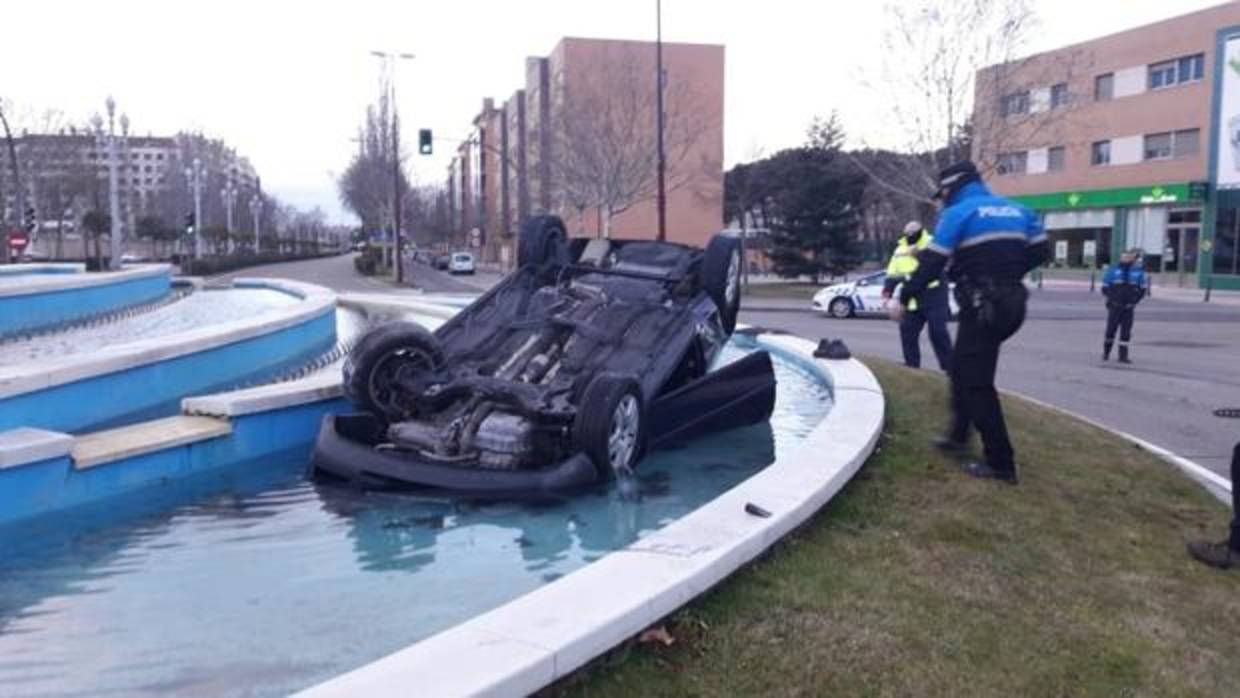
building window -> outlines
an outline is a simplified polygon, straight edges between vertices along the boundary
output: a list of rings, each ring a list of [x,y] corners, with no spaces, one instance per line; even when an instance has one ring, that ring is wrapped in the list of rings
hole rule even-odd
[[[1029,91],[1023,91],[1016,93],[1005,95],[1000,102],[1000,113],[1003,118],[1015,115],[1027,114],[1029,110]]]
[[[1144,139],[1144,160],[1157,160],[1170,159],[1172,156],[1172,133],[1157,133],[1155,134],[1147,134]]]
[[[997,171],[999,175],[1021,174],[1025,173],[1027,169],[1027,151],[1018,151],[1020,152],[1002,153],[998,155]]]
[[[1172,148],[1174,158],[1194,157],[1198,155],[1200,151],[1200,133],[1199,129],[1188,129],[1174,132]]]
[[[1062,145],[1061,146],[1048,148],[1047,170],[1053,172],[1062,171],[1065,167],[1065,149]]]
[[[1093,142],[1091,149],[1091,165],[1098,166],[1109,165],[1111,160],[1111,144],[1109,140]]]
[[[1068,90],[1068,85],[1065,83],[1060,83],[1052,86],[1050,92],[1050,107],[1054,109],[1068,106],[1070,96]]]
[[[1153,90],[1201,80],[1204,74],[1204,54],[1193,55],[1150,65],[1148,70],[1149,80],[1149,89]]]
[[[1109,100],[1113,98],[1114,76],[1111,72],[1106,74],[1100,75],[1095,78],[1095,101],[1101,101]]]

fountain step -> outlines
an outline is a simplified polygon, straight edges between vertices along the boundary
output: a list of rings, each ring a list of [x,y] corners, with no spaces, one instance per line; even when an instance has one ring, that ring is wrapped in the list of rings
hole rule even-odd
[[[224,436],[232,432],[231,423],[227,420],[201,416],[176,416],[79,436],[71,452],[75,468],[81,470],[130,457]]]

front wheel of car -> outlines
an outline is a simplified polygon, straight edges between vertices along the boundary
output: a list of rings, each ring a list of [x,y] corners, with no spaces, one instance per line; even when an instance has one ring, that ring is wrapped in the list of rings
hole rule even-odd
[[[378,327],[367,333],[350,351],[343,368],[343,383],[345,394],[355,406],[391,422],[397,422],[409,417],[413,409],[413,396],[406,395],[397,384],[418,374],[437,370],[442,363],[442,350],[435,336],[422,326],[408,322],[395,322]]]
[[[573,442],[576,449],[589,457],[595,466],[600,480],[607,480],[619,474],[630,473],[644,450],[646,432],[644,403],[639,384],[633,378],[611,373],[601,373],[591,380],[582,395],[573,427]]]
[[[733,332],[739,315],[741,291],[740,284],[741,263],[739,242],[737,238],[717,234],[708,243],[702,263],[702,281],[705,291],[714,301],[719,311],[722,326],[729,335]]]
[[[828,312],[833,317],[841,319],[852,317],[855,311],[851,300],[845,297],[837,297],[830,302],[828,306]]]

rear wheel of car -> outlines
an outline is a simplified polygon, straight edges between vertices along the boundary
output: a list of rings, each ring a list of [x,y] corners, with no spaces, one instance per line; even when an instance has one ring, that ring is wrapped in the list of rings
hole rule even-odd
[[[740,307],[740,275],[741,269],[740,248],[738,239],[722,235],[715,235],[707,246],[702,264],[702,277],[704,289],[715,303],[719,311],[722,325],[727,333],[731,334],[735,327]]]
[[[597,469],[600,480],[610,479],[618,473],[629,473],[644,450],[645,438],[645,407],[639,384],[632,378],[610,373],[598,374],[588,385],[581,396],[573,428],[573,441],[575,448],[589,457]]]
[[[837,297],[830,302],[828,306],[828,311],[832,317],[843,319],[851,317],[854,314],[855,310],[851,300],[845,297]]]
[[[568,259],[568,246],[566,230],[562,221],[558,216],[542,215],[529,218],[522,224],[518,245],[518,267],[551,263],[566,263]]]
[[[436,370],[442,364],[442,352],[437,339],[422,326],[407,322],[396,322],[376,328],[367,333],[351,350],[343,368],[343,384],[346,395],[355,406],[391,422],[399,421],[411,415],[412,401],[396,387],[397,380],[411,378],[418,373]]]

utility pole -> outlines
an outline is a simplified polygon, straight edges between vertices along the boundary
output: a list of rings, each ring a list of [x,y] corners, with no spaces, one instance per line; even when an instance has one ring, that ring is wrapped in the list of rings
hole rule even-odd
[[[657,195],[658,241],[666,241],[666,205],[665,172],[666,167],[664,143],[664,77],[662,53],[661,28],[661,0],[656,0],[656,66],[657,96]]]
[[[406,53],[390,53],[379,51],[371,51],[372,55],[379,57],[384,62],[387,72],[389,98],[392,110],[393,180],[393,232],[396,280],[398,285],[403,284],[404,279],[403,258],[403,243],[401,215],[401,171],[399,137],[399,118],[396,97],[396,75],[397,59],[410,60],[415,58],[414,54]]]

